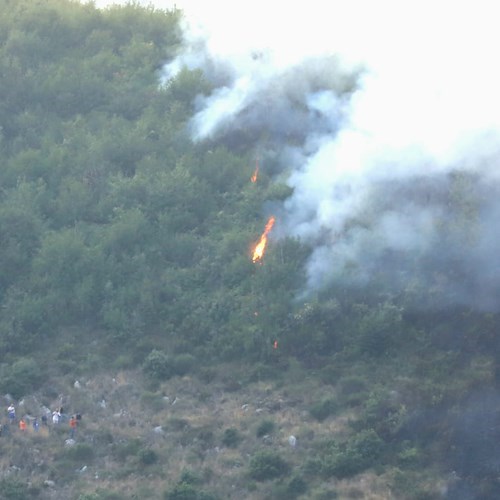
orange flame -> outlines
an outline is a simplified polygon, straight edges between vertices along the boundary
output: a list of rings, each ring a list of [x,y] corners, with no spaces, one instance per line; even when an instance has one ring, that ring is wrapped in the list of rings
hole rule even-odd
[[[263,257],[267,244],[267,237],[273,226],[275,222],[275,217],[273,216],[269,218],[269,219],[265,227],[265,229],[261,237],[254,250],[252,258],[253,263],[260,261]]]
[[[256,166],[253,174],[250,179],[252,183],[255,183],[257,180],[259,171],[259,167],[258,160],[256,160]]]

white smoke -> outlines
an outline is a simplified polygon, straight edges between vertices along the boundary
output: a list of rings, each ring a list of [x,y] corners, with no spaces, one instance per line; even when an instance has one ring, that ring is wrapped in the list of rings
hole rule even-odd
[[[165,67],[164,80],[174,77],[182,67],[203,69],[216,88],[209,96],[199,96],[192,122],[193,140],[225,138],[238,131],[266,130],[266,144],[256,144],[260,151],[267,148],[289,170],[288,183],[294,190],[281,209],[280,226],[285,233],[308,242],[312,250],[307,267],[309,289],[322,288],[351,268],[359,280],[370,280],[388,254],[408,252],[440,263],[445,268],[452,259],[477,277],[472,288],[450,281],[449,288],[461,286],[465,302],[487,281],[486,294],[500,292],[500,244],[494,236],[493,214],[500,213],[497,196],[500,137],[500,73],[496,64],[500,33],[496,26],[497,6],[493,1],[462,2],[440,1],[401,2],[397,0],[334,2],[311,0],[305,4],[281,6],[259,0],[252,2],[217,1],[205,3],[186,0],[176,4],[186,10],[184,51]],[[459,229],[444,238],[442,228],[452,229],[456,221],[449,211],[449,199],[462,185],[452,174],[457,170],[477,176],[471,193],[462,193],[477,219],[473,242],[462,245]],[[156,1],[151,3],[166,8],[170,2]]]

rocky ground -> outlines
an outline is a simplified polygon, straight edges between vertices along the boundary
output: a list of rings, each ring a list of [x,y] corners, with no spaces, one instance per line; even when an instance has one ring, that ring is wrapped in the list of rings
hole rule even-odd
[[[138,372],[126,371],[85,379],[73,380],[69,377],[59,380],[54,386],[16,402],[18,419],[23,415],[29,424],[25,433],[15,428],[1,436],[0,476],[5,479],[29,484],[32,498],[51,499],[121,498],[161,498],[187,471],[196,477],[201,489],[223,498],[270,499],[271,483],[251,480],[248,474],[249,460],[262,449],[278,452],[290,466],[289,477],[302,469],[319,441],[346,436],[349,432],[349,421],[355,415],[343,412],[320,422],[311,416],[309,410],[314,401],[325,396],[335,397],[335,387],[301,376],[286,383],[269,380],[240,383],[237,374],[233,377],[226,367],[225,374],[208,382],[197,377],[176,377],[154,387],[149,387]],[[333,498],[327,493],[335,491],[338,498],[392,499],[388,477],[369,472],[348,480],[332,480],[308,486],[307,498]],[[70,440],[70,431],[67,419],[57,425],[50,424],[36,432],[31,425],[32,419],[61,406],[66,414],[80,413],[82,417],[74,440]],[[2,405],[7,408],[10,398],[5,395]],[[236,436],[234,443],[228,439],[231,435]]]

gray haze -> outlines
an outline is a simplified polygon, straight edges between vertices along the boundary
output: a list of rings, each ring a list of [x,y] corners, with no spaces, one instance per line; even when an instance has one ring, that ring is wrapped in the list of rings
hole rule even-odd
[[[434,19],[426,33],[432,44],[416,43],[411,30],[405,39],[404,26],[398,30],[400,50],[396,54],[372,51],[366,59],[348,57],[342,52],[319,50],[282,62],[277,51],[262,49],[223,54],[212,51],[210,34],[198,35],[186,29],[186,48],[163,72],[164,84],[183,67],[203,69],[215,88],[211,95],[198,97],[190,127],[194,141],[222,141],[235,148],[244,141],[262,155],[262,168],[272,164],[272,172],[294,189],[292,194],[278,209],[279,229],[273,237],[297,237],[310,246],[305,294],[338,283],[364,286],[376,282],[390,290],[411,290],[414,283],[445,296],[450,303],[468,304],[481,309],[497,309],[500,289],[500,241],[495,232],[500,209],[498,165],[500,142],[499,76],[491,63],[491,25],[484,26],[484,33],[464,48],[461,26],[451,25],[447,38]],[[377,47],[376,39],[366,41]],[[387,42],[378,45],[387,50]]]

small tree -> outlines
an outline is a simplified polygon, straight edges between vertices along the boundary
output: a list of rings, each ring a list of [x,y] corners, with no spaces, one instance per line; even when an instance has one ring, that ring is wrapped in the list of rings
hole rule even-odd
[[[249,467],[249,473],[251,478],[260,481],[277,478],[286,474],[289,470],[289,466],[279,454],[271,451],[262,451],[264,452],[259,452],[251,459]]]

